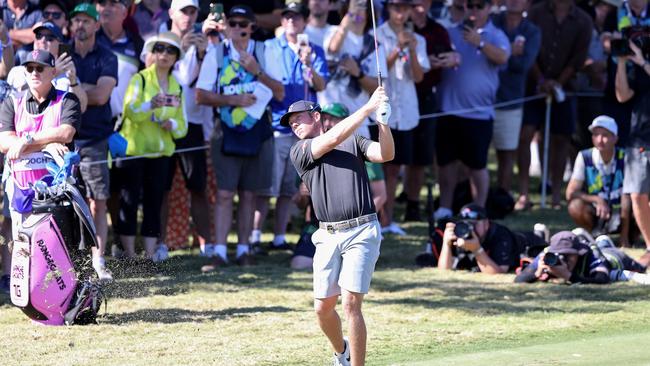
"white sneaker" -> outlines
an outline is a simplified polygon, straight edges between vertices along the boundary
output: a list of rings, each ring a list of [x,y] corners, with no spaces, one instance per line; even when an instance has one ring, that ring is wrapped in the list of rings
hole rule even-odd
[[[113,276],[111,271],[107,269],[104,258],[100,258],[96,259],[93,259],[93,267],[97,274],[100,281],[104,281],[109,282],[113,281]]]
[[[440,207],[434,212],[433,217],[435,222],[436,221],[445,218],[452,217],[453,215],[453,211],[448,208],[444,207]]]
[[[589,241],[589,246],[595,242],[593,236],[586,230],[583,228],[579,227],[574,229],[571,232],[578,237],[582,237]]]
[[[608,248],[615,248],[615,244],[614,243],[610,237],[606,235],[599,235],[595,240],[596,245],[601,249]]]
[[[345,349],[343,353],[339,355],[335,353],[334,356],[334,360],[333,365],[336,366],[350,366],[350,349],[348,337],[344,337]]]
[[[212,244],[206,244],[201,248],[200,249],[200,256],[209,258],[214,256],[215,254],[214,249],[214,245]]]
[[[169,258],[168,249],[165,243],[160,243],[157,248],[152,258],[153,261],[157,263],[165,260]]]
[[[381,234],[387,233],[391,233],[400,236],[404,236],[408,234],[398,225],[394,222],[391,223],[391,224],[385,227],[382,227]]]

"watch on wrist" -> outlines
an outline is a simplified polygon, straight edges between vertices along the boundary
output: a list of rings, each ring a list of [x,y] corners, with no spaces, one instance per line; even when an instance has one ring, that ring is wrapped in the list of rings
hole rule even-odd
[[[478,46],[478,50],[482,50],[485,46],[485,41],[481,40]]]
[[[260,68],[256,74],[255,72],[255,76],[258,78],[262,76],[263,72],[261,68]]]
[[[32,144],[33,140],[34,140],[33,135],[32,135],[28,133],[23,136],[27,145]]]

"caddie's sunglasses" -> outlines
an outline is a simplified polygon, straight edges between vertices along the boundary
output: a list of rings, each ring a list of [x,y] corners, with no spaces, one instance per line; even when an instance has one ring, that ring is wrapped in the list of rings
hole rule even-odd
[[[51,42],[55,40],[56,40],[56,38],[55,36],[51,34],[42,33],[38,33],[34,36],[36,40],[40,40],[44,38],[46,42]]]
[[[45,19],[50,19],[58,20],[63,16],[63,12],[53,11],[54,12],[43,11],[42,14]]]
[[[37,73],[41,74],[44,70],[44,66],[40,65],[35,66],[33,65],[28,65],[25,67],[26,71],[30,74],[33,73],[34,69]]]
[[[485,4],[481,3],[476,3],[478,4],[468,4],[467,3],[466,8],[470,10],[474,9],[481,10],[485,8]]]
[[[161,53],[165,52],[168,54],[173,55],[177,55],[179,54],[179,50],[174,46],[170,45],[166,45],[158,43],[153,46],[152,52],[155,53]]]
[[[232,28],[238,27],[241,28],[247,28],[251,23],[250,21],[242,20],[244,21],[229,20],[228,23],[228,25]]]

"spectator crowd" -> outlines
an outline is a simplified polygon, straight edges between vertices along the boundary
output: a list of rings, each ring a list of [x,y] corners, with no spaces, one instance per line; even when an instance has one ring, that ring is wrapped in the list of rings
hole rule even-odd
[[[437,222],[455,217],[457,191],[468,183],[471,208],[459,216],[474,223],[476,242],[461,242],[462,249],[476,256],[480,270],[498,274],[518,267],[517,250],[480,246],[486,237],[508,235],[505,228],[488,222],[485,209],[495,188],[511,199],[514,211],[529,210],[534,204],[530,192],[531,142],[549,140],[549,187],[553,209],[566,208],[576,224],[591,235],[620,233],[619,245],[628,247],[640,236],[650,246],[650,27],[648,0],[374,0],[377,28],[374,41],[370,3],[357,0],[227,0],[213,4],[196,0],[98,0],[90,3],[70,0],[1,0],[0,41],[0,121],[5,128],[16,107],[9,97],[25,94],[30,76],[44,71],[34,60],[41,50],[53,56],[56,72],[51,82],[58,91],[74,94],[81,120],[70,148],[78,150],[82,159],[77,178],[88,200],[97,230],[98,249],[93,253],[93,266],[101,279],[113,279],[105,259],[108,254],[126,260],[139,256],[136,236],[141,235],[144,257],[155,262],[165,261],[174,231],[169,229],[175,221],[190,222],[201,254],[211,260],[201,271],[210,272],[233,261],[240,265],[251,265],[269,250],[294,251],[293,267],[308,268],[313,252],[309,236],[318,225],[306,188],[301,185],[289,154],[298,137],[280,120],[291,104],[302,99],[315,103],[312,113],[321,113],[327,129],[365,105],[382,78],[393,110],[388,121],[395,141],[395,159],[384,164],[365,163],[383,235],[406,235],[399,222],[424,220],[420,196],[428,171],[438,178],[439,204],[429,215]],[[593,253],[568,232],[551,241],[575,268],[577,259]],[[285,237],[297,207],[304,208],[306,225],[297,247]],[[451,249],[459,239],[452,224],[446,227],[440,268],[453,268]],[[518,280],[527,283],[548,274],[553,266],[536,260]],[[356,133],[377,140],[378,128],[370,116]],[[487,165],[491,145],[495,149],[498,167],[492,190]],[[3,237],[11,241],[10,202],[4,199]],[[272,207],[272,242],[260,243]],[[10,256],[3,245],[3,286],[7,286]],[[229,258],[227,247],[230,230],[237,232],[234,258]],[[578,281],[590,273],[571,274],[571,269],[555,276]],[[650,251],[635,263],[642,267],[650,264]],[[397,218],[395,206],[405,201],[404,217]],[[180,191],[188,210],[177,210]],[[568,166],[573,167],[567,187],[563,187]],[[549,116],[549,137],[543,134]],[[598,262],[593,271],[603,272]]]

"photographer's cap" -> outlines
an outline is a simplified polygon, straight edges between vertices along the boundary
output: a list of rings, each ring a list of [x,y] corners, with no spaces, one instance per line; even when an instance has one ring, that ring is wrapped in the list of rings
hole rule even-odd
[[[255,22],[255,15],[253,11],[249,6],[245,5],[236,5],[232,7],[228,13],[228,18],[238,17],[242,17],[249,20],[253,22]]]
[[[550,245],[546,251],[559,254],[574,254],[583,255],[589,251],[589,247],[578,240],[577,236],[570,231],[561,231],[553,235],[550,239]]]
[[[616,136],[618,135],[618,129],[616,121],[611,117],[604,115],[600,115],[594,119],[588,128],[592,132],[597,127],[603,128],[609,131]]]
[[[475,203],[471,203],[466,205],[461,208],[459,213],[459,217],[463,219],[476,220],[483,220],[488,218],[485,208]]]
[[[293,103],[289,107],[287,112],[281,117],[280,122],[281,125],[287,127],[289,126],[289,117],[293,114],[302,112],[306,112],[321,111],[320,107],[317,103],[305,100],[301,100]]]
[[[302,15],[305,19],[307,19],[309,15],[309,9],[301,3],[299,2],[295,2],[291,1],[293,2],[288,2],[283,10],[282,9],[281,15],[283,16],[288,13],[293,13]]]
[[[55,60],[52,54],[47,51],[38,49],[27,53],[27,55],[21,64],[23,66],[28,64],[33,63],[41,65],[48,67],[55,67]]]

